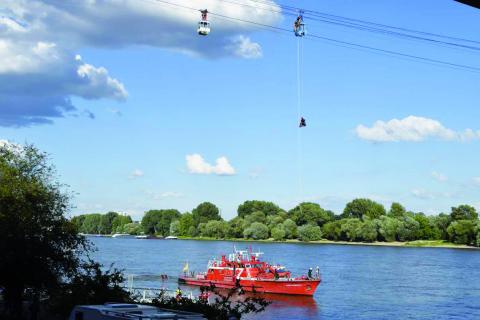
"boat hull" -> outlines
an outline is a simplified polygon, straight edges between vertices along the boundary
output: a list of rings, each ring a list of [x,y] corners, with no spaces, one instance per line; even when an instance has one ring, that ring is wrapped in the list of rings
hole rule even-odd
[[[267,293],[280,294],[297,295],[312,296],[316,290],[321,281],[320,279],[306,279],[274,280],[250,279],[241,279],[239,284],[242,289],[249,292]],[[229,281],[223,281],[203,279],[199,279],[188,277],[179,277],[179,282],[189,285],[202,286],[208,286],[213,285],[219,288],[225,288],[229,289],[235,287],[235,282]]]

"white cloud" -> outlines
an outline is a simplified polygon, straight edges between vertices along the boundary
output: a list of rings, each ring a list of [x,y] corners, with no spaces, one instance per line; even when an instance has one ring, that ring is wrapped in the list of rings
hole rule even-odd
[[[236,171],[233,167],[229,162],[227,158],[223,156],[216,159],[216,164],[212,165],[205,161],[203,157],[199,154],[192,154],[186,156],[187,168],[190,173],[197,174],[206,174],[229,175],[235,175]]]
[[[421,117],[413,116],[409,116],[403,119],[393,119],[386,122],[380,120],[375,122],[373,126],[369,127],[362,125],[357,126],[355,130],[358,137],[365,140],[376,142],[387,142],[408,141],[419,142],[431,138],[450,141],[466,141],[476,139],[480,139],[480,134],[476,133],[470,129],[459,132],[445,127],[437,120]]]
[[[35,0],[3,0],[0,9],[0,126],[28,126],[34,124],[52,123],[52,119],[66,116],[77,111],[70,98],[99,99],[104,98],[121,100],[126,98],[127,92],[121,81],[113,78],[105,68],[85,63],[78,54],[84,48],[118,49],[124,47],[142,45],[157,47],[192,55],[213,58],[231,56],[248,59],[262,57],[261,46],[250,39],[248,35],[257,30],[254,25],[222,19],[214,15],[209,16],[213,32],[207,37],[201,37],[196,34],[196,26],[200,16],[199,11],[185,9],[152,0],[89,0],[67,1]],[[237,0],[241,5],[215,0],[205,0],[200,3],[196,0],[172,0],[172,3],[194,8],[208,8],[211,12],[249,21],[276,25],[281,19],[281,8],[271,0],[266,0],[261,4],[252,0]],[[262,10],[266,4],[274,10]]]
[[[139,169],[134,169],[136,170],[133,170],[129,177],[130,178],[132,179],[139,178],[144,176],[144,172]]]
[[[434,171],[432,171],[431,174],[432,178],[440,182],[444,182],[448,180],[448,177],[445,175],[441,173]]]
[[[232,39],[232,42],[228,45],[226,47],[227,50],[232,52],[236,56],[243,58],[250,59],[254,59],[262,57],[262,50],[261,46],[257,43],[251,41],[250,38],[241,35]]]

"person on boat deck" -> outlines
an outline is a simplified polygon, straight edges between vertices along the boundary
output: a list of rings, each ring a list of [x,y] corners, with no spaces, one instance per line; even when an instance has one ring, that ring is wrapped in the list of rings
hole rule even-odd
[[[313,272],[312,268],[309,268],[308,273],[308,279],[311,279],[312,277],[312,272]]]
[[[179,300],[182,298],[182,292],[179,286],[176,291],[176,299]]]
[[[316,278],[319,278],[320,276],[320,270],[318,265],[316,268]]]
[[[275,279],[279,279],[279,275],[277,269],[275,269],[274,272],[274,277]]]
[[[302,117],[301,117],[299,126],[300,128],[302,127],[306,127],[306,120]]]

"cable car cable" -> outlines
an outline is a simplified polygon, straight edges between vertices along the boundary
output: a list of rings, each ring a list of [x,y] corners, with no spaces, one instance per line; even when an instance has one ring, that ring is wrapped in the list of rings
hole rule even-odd
[[[480,67],[476,67],[449,62],[415,55],[411,54],[403,53],[391,50],[383,49],[365,45],[344,41],[322,36],[315,35],[310,33],[307,37],[310,38],[315,38],[337,44],[340,44],[348,48],[359,48],[387,54],[394,57],[410,58],[412,61],[425,62],[439,66],[448,67],[452,67],[455,69],[460,69],[466,71],[478,73],[480,72]],[[238,18],[228,16],[212,12],[208,12],[212,15],[227,19],[250,24],[260,26],[274,30],[277,30],[291,33],[291,30],[284,28]],[[151,0],[152,1],[186,9],[198,11],[198,9],[162,0]],[[149,0],[143,0],[148,2]]]

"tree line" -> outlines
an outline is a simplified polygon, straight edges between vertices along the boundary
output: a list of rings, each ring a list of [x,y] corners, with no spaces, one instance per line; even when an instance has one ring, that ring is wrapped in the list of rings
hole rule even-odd
[[[323,209],[318,203],[305,202],[288,211],[271,202],[254,200],[245,202],[238,206],[237,216],[227,222],[223,219],[217,206],[209,202],[201,203],[190,212],[180,213],[177,209],[154,210],[147,211],[139,224],[134,224],[135,228],[128,229],[132,222],[127,223],[120,227],[113,223],[118,216],[112,219],[112,212],[95,218],[96,226],[98,233],[124,232],[134,234],[147,234],[163,236],[203,237],[219,239],[273,239],[279,241],[290,239],[297,239],[301,241],[314,241],[324,239],[338,241],[367,242],[384,241],[382,242],[425,240],[442,240],[472,246],[480,246],[480,223],[476,209],[468,205],[453,206],[450,212],[436,215],[426,215],[420,212],[407,211],[401,204],[394,202],[387,211],[382,204],[369,199],[359,198],[347,203],[342,213],[338,215],[331,211]],[[91,226],[87,215],[80,230],[87,230]],[[112,221],[112,228],[108,229],[108,221]]]

